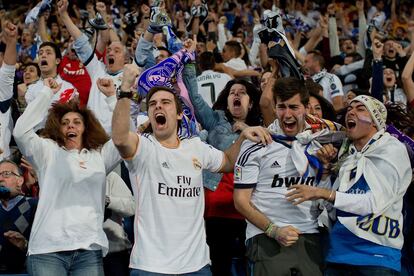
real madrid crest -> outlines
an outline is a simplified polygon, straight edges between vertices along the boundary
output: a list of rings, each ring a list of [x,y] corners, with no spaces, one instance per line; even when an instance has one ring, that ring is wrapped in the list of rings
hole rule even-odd
[[[192,160],[194,168],[197,170],[201,170],[202,169],[202,165],[201,164],[198,160],[197,158],[193,158]]]

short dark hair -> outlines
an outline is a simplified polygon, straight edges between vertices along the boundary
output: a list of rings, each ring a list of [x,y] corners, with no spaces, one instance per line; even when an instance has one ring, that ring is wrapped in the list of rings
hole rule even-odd
[[[312,93],[319,94],[319,91],[323,91],[323,87],[319,84],[315,82],[311,79],[307,79],[306,81],[305,79],[305,85],[307,89],[310,94]]]
[[[169,54],[167,55],[170,56],[173,54],[168,50],[169,49],[163,46],[160,46],[156,48],[160,51],[165,51]]]
[[[309,93],[305,85],[304,81],[293,77],[287,77],[285,78],[281,78],[276,81],[273,87],[274,102],[276,102],[277,98],[280,98],[280,100],[284,101],[288,100],[298,94],[300,95],[300,100],[303,105],[307,106],[309,102]]]
[[[205,52],[201,53],[198,60],[201,71],[210,70],[214,68],[216,63],[215,62],[214,54],[211,52]]]
[[[179,114],[183,113],[183,104],[178,94],[172,89],[168,87],[160,86],[155,86],[150,89],[146,97],[146,102],[148,106],[149,102],[153,95],[159,91],[165,91],[170,93],[174,95],[174,100],[176,107],[177,114]],[[149,126],[145,132],[152,132],[152,129],[150,124]],[[181,120],[177,120],[178,122],[177,126],[177,130],[178,130],[181,124]]]
[[[239,57],[241,55],[242,49],[240,43],[236,41],[227,41],[225,44],[225,46],[227,46],[233,51],[234,51],[236,56]]]
[[[320,51],[316,50],[311,50],[313,51],[309,51],[308,54],[312,54],[312,56],[313,60],[319,61],[317,62],[320,64],[321,68],[324,68],[325,64],[325,61]]]
[[[41,72],[38,64],[33,62],[28,62],[24,64],[23,63],[22,70],[23,72],[27,67],[31,66],[35,67],[37,72],[37,76],[39,77],[41,76]]]
[[[54,51],[56,56],[56,59],[61,59],[62,57],[59,47],[54,43],[53,42],[45,41],[47,42],[43,42],[39,47],[39,50],[44,47],[48,46],[52,48],[53,48]]]

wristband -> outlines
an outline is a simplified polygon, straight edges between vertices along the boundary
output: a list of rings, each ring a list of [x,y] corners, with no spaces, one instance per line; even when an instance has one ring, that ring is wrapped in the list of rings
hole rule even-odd
[[[128,91],[120,91],[118,97],[118,99],[125,98],[129,98],[130,100],[133,96],[133,95],[132,91],[126,92]]]

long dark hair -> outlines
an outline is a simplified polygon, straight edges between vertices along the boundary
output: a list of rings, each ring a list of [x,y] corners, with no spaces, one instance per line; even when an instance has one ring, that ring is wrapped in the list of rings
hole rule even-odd
[[[246,118],[245,123],[250,126],[256,126],[261,125],[262,121],[262,117],[261,115],[259,103],[261,94],[259,89],[251,83],[243,79],[235,79],[228,82],[223,90],[222,90],[213,106],[213,110],[221,110],[225,111],[225,114],[229,122],[232,123],[234,122],[234,118],[228,110],[227,99],[229,95],[231,87],[235,84],[243,85],[246,89],[248,95],[249,95],[252,106],[248,113]]]
[[[82,140],[83,148],[89,149],[98,149],[109,140],[109,138],[105,131],[91,110],[83,107],[79,107],[79,102],[75,100],[72,100],[66,103],[54,103],[49,111],[45,127],[41,132],[41,136],[52,139],[57,142],[59,146],[64,146],[64,136],[60,130],[62,117],[66,114],[70,112],[78,113],[82,116],[85,128],[85,130],[82,136]]]

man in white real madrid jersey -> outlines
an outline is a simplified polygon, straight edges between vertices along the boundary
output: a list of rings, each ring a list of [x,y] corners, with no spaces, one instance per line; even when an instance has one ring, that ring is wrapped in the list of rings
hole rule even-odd
[[[323,95],[334,107],[335,111],[341,110],[344,106],[343,99],[344,95],[343,88],[342,84],[339,78],[335,75],[328,72],[324,69],[324,65],[325,61],[322,55],[319,51],[310,51],[305,58],[304,66],[305,70],[309,73],[314,81],[319,84],[323,87]]]
[[[126,65],[121,86],[120,98],[114,111],[113,122],[113,140],[121,155],[126,161],[130,173],[135,176],[137,185],[136,189],[135,242],[130,258],[131,275],[156,275],[160,274],[165,275],[211,275],[209,253],[205,235],[203,215],[204,211],[204,194],[202,182],[202,170],[207,169],[212,171],[227,172],[233,171],[235,161],[243,139],[247,138],[266,143],[272,141],[265,129],[259,127],[247,129],[243,131],[240,138],[224,153],[204,143],[197,137],[180,140],[177,134],[179,123],[183,115],[180,100],[173,90],[165,87],[152,87],[147,96],[148,114],[152,130],[152,134],[139,135],[129,131],[129,112],[130,104],[128,98],[137,73],[133,67]]]
[[[267,146],[248,142],[244,142],[237,161],[234,173],[234,198],[236,209],[247,218],[246,240],[247,255],[252,264],[251,268],[251,275],[321,275],[320,267],[322,260],[318,229],[316,205],[309,204],[294,205],[286,199],[285,195],[288,187],[297,183],[314,186],[318,183],[318,175],[315,169],[309,166],[307,154],[315,153],[319,146],[313,140],[318,134],[313,132],[305,120],[305,109],[308,104],[309,96],[303,82],[293,78],[284,78],[276,81],[273,90],[276,103],[277,120],[268,127],[274,141]]]
[[[212,52],[204,52],[198,57],[199,67],[203,73],[197,77],[197,81],[198,89],[199,93],[210,107],[212,107],[219,95],[226,85],[232,78],[227,74],[214,71],[215,63],[214,56]]]

